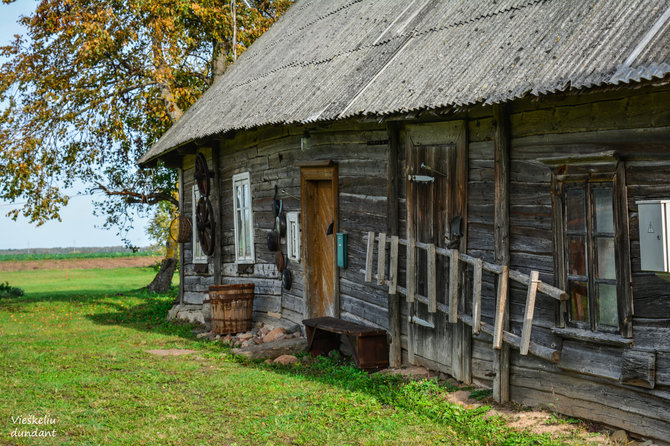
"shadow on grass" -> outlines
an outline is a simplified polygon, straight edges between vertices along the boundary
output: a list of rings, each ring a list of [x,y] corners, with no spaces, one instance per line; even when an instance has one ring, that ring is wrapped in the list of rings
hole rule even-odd
[[[195,327],[191,324],[177,324],[169,323],[166,319],[166,315],[175,302],[177,291],[177,287],[172,287],[169,293],[161,294],[152,293],[144,289],[103,292],[96,290],[59,291],[51,292],[31,293],[19,298],[5,299],[0,300],[0,310],[12,313],[28,312],[30,304],[55,302],[59,302],[82,306],[82,315],[97,324],[106,325],[115,325],[129,327],[137,330],[178,336],[191,340],[195,340],[191,330]]]
[[[268,365],[260,361],[251,361],[245,358],[233,356],[235,361],[243,366],[281,375],[302,378],[325,385],[336,387],[348,392],[358,392],[367,394],[386,406],[399,408],[416,413],[448,428],[469,444],[561,444],[544,435],[530,435],[511,430],[502,419],[495,417],[484,417],[487,407],[469,410],[448,402],[445,394],[456,389],[440,386],[435,380],[415,382],[407,382],[399,377],[382,374],[370,374],[353,366],[346,358],[335,358],[321,357],[292,366]],[[213,352],[226,353],[230,350],[221,344],[197,339],[193,333],[194,324],[177,324],[166,321],[166,316],[175,299],[175,290],[168,294],[158,295],[142,290],[127,291],[120,293],[102,293],[98,291],[61,292],[34,294],[20,298],[0,300],[0,311],[20,311],[28,304],[42,302],[65,302],[91,306],[90,310],[82,311],[83,315],[96,324],[127,327],[142,331],[177,336],[202,345],[203,349]]]

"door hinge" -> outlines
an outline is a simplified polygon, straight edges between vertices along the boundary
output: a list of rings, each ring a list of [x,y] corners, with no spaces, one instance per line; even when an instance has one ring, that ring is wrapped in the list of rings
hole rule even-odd
[[[411,181],[421,183],[431,183],[435,181],[435,178],[431,176],[423,175],[408,175],[408,180]]]

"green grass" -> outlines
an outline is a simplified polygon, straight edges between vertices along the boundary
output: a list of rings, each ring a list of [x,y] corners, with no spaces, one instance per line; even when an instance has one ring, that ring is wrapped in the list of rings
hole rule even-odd
[[[7,282],[11,285],[23,289],[28,295],[38,293],[47,293],[57,288],[59,295],[66,293],[77,293],[81,294],[106,292],[113,293],[139,289],[149,284],[156,274],[156,270],[150,266],[142,268],[113,268],[109,269],[29,270],[6,272],[0,272],[0,282]]]
[[[83,252],[61,253],[56,253],[50,254],[46,253],[38,254],[0,254],[0,261],[18,261],[41,260],[53,260],[76,259],[107,258],[137,257],[154,256],[159,255],[156,251],[152,251],[142,250],[144,251],[132,252]]]
[[[446,402],[447,389],[432,381],[408,383],[386,375],[370,375],[338,360],[325,358],[290,367],[270,366],[233,357],[223,345],[195,339],[191,326],[166,323],[165,316],[173,301],[174,295],[152,295],[132,289],[143,274],[133,270],[100,277],[111,270],[88,270],[88,280],[82,274],[80,290],[62,290],[61,284],[54,282],[46,289],[50,279],[44,271],[32,271],[32,280],[15,284],[26,289],[25,297],[0,300],[0,443],[16,444],[225,444],[254,445],[271,444],[330,445],[353,444],[369,445],[494,444],[562,444],[545,437],[512,431],[501,419],[483,417],[484,409],[470,410]],[[15,428],[31,430],[12,423],[12,416],[49,416],[57,421],[47,429],[56,429],[56,438],[19,439],[8,436]],[[190,348],[197,354],[177,357],[159,357],[146,353],[147,349]],[[97,280],[101,288],[92,288]]]

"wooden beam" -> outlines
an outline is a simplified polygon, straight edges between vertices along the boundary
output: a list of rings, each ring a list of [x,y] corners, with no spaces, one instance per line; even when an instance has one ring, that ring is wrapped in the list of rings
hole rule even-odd
[[[458,321],[458,295],[459,273],[459,253],[457,249],[452,249],[450,257],[449,286],[449,322],[453,324]]]
[[[390,279],[389,294],[393,295],[397,295],[398,269],[398,235],[391,236],[390,260],[389,277]]]
[[[183,305],[184,301],[184,268],[185,264],[184,259],[185,255],[184,248],[184,243],[179,243],[179,248],[180,252],[179,259],[179,296],[178,296],[180,305]],[[178,170],[178,185],[179,207],[179,211],[180,215],[185,215],[185,204],[184,200],[185,198],[184,172],[182,166]]]
[[[213,189],[215,201],[215,214],[216,212],[214,243],[215,241],[214,260],[214,285],[222,285],[222,256],[223,234],[223,226],[222,222],[223,218],[222,191],[220,173],[220,148],[217,143],[212,150],[212,167],[214,175],[213,180]]]
[[[398,256],[399,212],[399,177],[398,173],[399,135],[399,123],[387,123],[388,142],[387,167],[387,233],[391,235],[390,262],[389,278],[391,282],[387,296],[388,320],[389,333],[391,338],[389,349],[389,367],[399,367],[402,361],[401,350],[401,321],[400,300],[397,294]]]
[[[436,258],[435,245],[431,244],[426,252],[427,256],[427,263],[428,267],[427,274],[427,288],[429,301],[428,310],[431,313],[435,313],[437,310],[436,281]]]
[[[411,235],[409,239],[407,250],[407,265],[406,270],[407,274],[407,285],[406,283],[407,291],[407,302],[412,303],[415,301],[416,289],[416,269],[415,254],[416,250],[415,243],[416,243],[413,235]]]
[[[494,141],[494,240],[495,262],[504,267],[510,265],[510,242],[509,238],[510,230],[509,206],[510,194],[509,188],[510,180],[510,128],[506,105],[493,105],[493,116],[495,124]],[[508,345],[499,345],[500,350],[496,351],[494,358],[494,365],[495,375],[493,385],[493,397],[498,402],[509,402],[509,390],[510,353]],[[503,307],[499,309],[499,313],[502,318],[496,328],[494,335],[498,334],[497,342],[502,343],[502,330],[509,330],[509,316],[507,296],[507,284],[508,272],[505,267],[501,277],[505,276],[504,283],[504,299],[500,299]],[[498,344],[494,341],[494,346]]]
[[[627,189],[624,162],[619,162],[617,166],[614,185],[614,222],[616,235],[615,242],[618,249],[615,249],[621,277],[617,281],[618,307],[621,329],[621,335],[626,338],[633,338],[633,293],[629,227]]]
[[[531,342],[529,348],[529,354],[553,363],[558,363],[560,360],[560,351],[541,345]],[[521,337],[510,332],[504,331],[502,335],[504,342],[517,348],[520,348],[521,341]],[[494,331],[494,327],[482,321],[481,324],[481,331],[490,335],[493,335]],[[468,315],[459,315],[459,319],[469,325],[473,324],[472,318]]]
[[[368,232],[367,245],[366,257],[365,282],[371,282],[372,280],[373,257],[374,253],[375,233],[373,232]]]
[[[533,321],[535,301],[539,280],[539,271],[531,271],[531,282],[528,288],[525,310],[524,321],[521,339],[520,352],[523,356],[528,354]]]
[[[386,233],[379,233],[378,253],[377,274],[377,284],[382,286],[385,282],[385,271],[386,249]]]
[[[481,327],[481,308],[482,286],[483,264],[483,259],[478,259],[477,263],[474,268],[473,275],[473,315],[472,332],[476,335],[480,333]]]
[[[503,272],[499,275],[498,286],[494,331],[493,344],[493,349],[500,350],[502,346],[502,334],[505,329],[504,322],[505,316],[508,316],[507,306],[508,288],[508,266],[503,266]]]

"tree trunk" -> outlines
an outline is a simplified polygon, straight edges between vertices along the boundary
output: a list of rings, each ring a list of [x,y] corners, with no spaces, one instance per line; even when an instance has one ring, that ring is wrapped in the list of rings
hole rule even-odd
[[[162,293],[169,291],[174,273],[178,263],[178,254],[177,243],[168,235],[166,245],[166,257],[162,260],[160,268],[157,274],[150,284],[147,287],[151,292]]]
[[[162,260],[159,272],[157,274],[151,283],[147,287],[151,292],[162,293],[167,292],[170,288],[172,280],[177,264],[177,259],[169,257]]]

